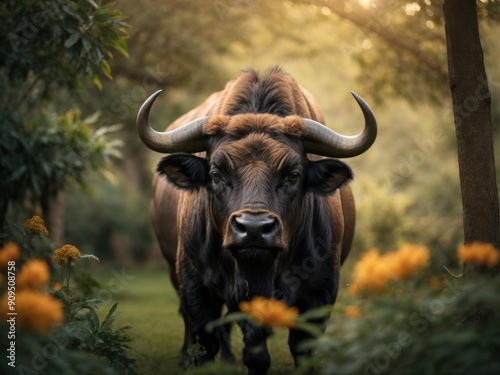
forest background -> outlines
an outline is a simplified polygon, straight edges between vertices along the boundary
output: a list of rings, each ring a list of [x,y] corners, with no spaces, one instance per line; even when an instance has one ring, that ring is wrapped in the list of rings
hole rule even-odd
[[[24,0],[16,3],[29,11],[2,23],[0,46],[5,58],[2,77],[2,114],[17,121],[1,123],[2,153],[15,142],[34,149],[23,154],[1,154],[2,174],[9,160],[15,172],[1,177],[0,209],[2,224],[20,222],[41,211],[55,244],[72,243],[84,253],[95,255],[119,269],[138,270],[157,265],[167,270],[151,230],[148,212],[153,171],[161,155],[148,150],[138,139],[134,119],[141,104],[154,90],[163,89],[150,119],[160,130],[198,104],[248,66],[261,70],[279,64],[316,97],[325,112],[327,125],[341,134],[355,134],[362,129],[362,115],[349,92],[354,91],[369,102],[377,117],[380,135],[369,152],[347,161],[356,174],[353,186],[357,207],[357,227],[353,250],[346,264],[349,269],[364,251],[374,247],[384,251],[398,249],[405,241],[430,247],[435,271],[457,267],[455,248],[463,241],[462,214],[456,140],[447,69],[445,32],[441,0],[344,0],[265,1],[257,0],[180,0],[114,1],[111,8],[93,16],[107,18],[116,34],[96,35],[94,40],[84,38],[85,29],[74,30],[61,48],[75,54],[73,62],[82,60],[98,44],[101,52],[90,58],[82,72],[76,64],[55,65],[54,55],[41,53],[50,39],[41,34],[52,28],[50,9],[30,7],[34,1]],[[496,99],[500,91],[499,3],[491,0],[477,1],[481,39],[490,93],[498,180],[500,104]],[[32,139],[52,141],[51,134],[65,133],[63,145],[55,156]],[[32,62],[39,70],[27,69],[19,83],[17,73],[29,65],[29,51],[38,57]],[[57,81],[75,68],[74,81]],[[465,113],[474,109],[473,98],[464,104]],[[17,62],[8,66],[13,45]],[[95,265],[86,262],[82,267],[90,271]],[[56,0],[61,6],[68,1]]]

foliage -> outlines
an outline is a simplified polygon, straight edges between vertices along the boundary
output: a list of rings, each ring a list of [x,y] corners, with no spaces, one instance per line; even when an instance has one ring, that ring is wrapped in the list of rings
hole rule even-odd
[[[76,287],[81,294],[85,297],[89,297],[95,294],[98,289],[102,288],[101,283],[96,280],[90,273],[82,271],[75,273],[73,280],[76,285]]]
[[[57,106],[54,98],[65,90],[74,93],[89,79],[99,86],[101,75],[111,78],[109,61],[115,51],[127,56],[126,35],[127,26],[120,12],[109,5],[100,6],[92,0],[81,1],[61,0],[42,2],[31,0],[9,1],[0,4],[0,54],[4,57],[0,64],[0,114],[1,134],[0,138],[1,172],[0,227],[4,224],[10,203],[23,201],[27,198],[46,204],[48,195],[47,184],[53,194],[65,187],[69,177],[73,177],[80,183],[85,184],[85,174],[89,168],[101,167],[111,154],[116,154],[115,144],[106,140],[103,134],[108,130],[100,129],[92,135],[89,126],[98,119],[94,116],[82,121],[77,111],[68,112],[67,117],[50,115]]]
[[[21,249],[19,256],[9,250],[9,293],[6,283],[2,283],[3,296],[1,310],[17,311],[15,338],[17,367],[25,371],[34,370],[49,374],[60,373],[97,373],[114,374],[113,368],[120,373],[135,374],[135,361],[127,351],[131,339],[127,332],[131,327],[126,326],[114,330],[113,325],[118,315],[116,314],[117,302],[112,306],[104,319],[100,320],[96,312],[101,301],[87,296],[80,296],[70,287],[71,269],[83,258],[96,258],[92,255],[81,254],[74,246],[66,245],[55,251],[52,256],[54,261],[61,266],[63,272],[64,288],[56,287],[57,274],[52,267],[49,275],[49,267],[40,267],[49,260],[47,251],[32,251],[32,245],[38,242],[38,248],[53,249],[54,245],[45,236],[46,231],[41,220],[35,217],[25,222],[24,227],[13,225],[10,231],[2,236],[8,239],[19,241]],[[22,301],[28,291],[30,294],[29,309],[24,309]],[[6,300],[11,294],[15,297],[12,304]],[[45,260],[33,260],[42,253]],[[1,269],[7,279],[7,269]],[[90,280],[90,276],[86,276],[86,284]],[[6,252],[7,244],[1,252]],[[52,287],[48,286],[50,277]],[[103,363],[104,358],[109,364]],[[17,273],[17,280],[13,275]]]
[[[0,133],[0,169],[2,173],[0,180],[0,188],[2,199],[12,202],[21,203],[28,197],[34,200],[40,199],[50,186],[54,187],[58,190],[62,189],[72,180],[85,187],[89,171],[102,169],[110,162],[110,158],[121,156],[117,148],[122,144],[117,140],[111,140],[107,137],[109,133],[115,131],[117,127],[103,127],[94,131],[92,127],[99,119],[98,113],[83,119],[78,110],[68,111],[65,115],[51,116],[44,115],[35,117],[18,127],[9,127]]]
[[[500,369],[500,362],[498,354],[500,350],[498,309],[500,305],[499,285],[494,279],[482,276],[474,278],[442,275],[429,277],[429,273],[393,284],[392,289],[382,295],[365,293],[363,297],[355,300],[356,305],[363,304],[361,310],[362,316],[352,317],[333,317],[329,333],[305,345],[314,351],[313,357],[305,361],[297,373],[302,374],[313,368],[320,374],[346,373],[353,374],[370,374],[477,373],[494,373]],[[469,252],[477,254],[475,261],[483,262],[484,246],[474,245]]]
[[[68,349],[67,344],[67,335],[64,333],[58,336],[54,333],[47,336],[41,336],[28,332],[22,332],[16,336],[16,366],[15,373],[41,373],[49,375],[58,375],[62,374],[75,375],[93,374],[112,375],[120,374],[110,366],[104,363],[94,356],[84,352]],[[0,364],[0,370],[4,374],[13,374],[13,368],[9,366],[7,360],[3,360]],[[6,340],[2,340],[0,346],[3,352],[8,352],[9,347]]]
[[[40,91],[42,97],[47,97],[58,87],[68,88],[73,90],[82,86],[83,80],[92,80],[100,86],[100,74],[111,78],[109,61],[115,51],[127,56],[127,47],[125,41],[127,25],[120,12],[109,5],[98,5],[93,0],[79,1],[60,0],[45,2],[31,0],[13,1],[2,2],[0,13],[2,17],[0,37],[0,54],[5,57],[0,67],[2,86],[9,89],[2,93],[2,104],[27,101],[26,95],[33,95],[35,86]]]

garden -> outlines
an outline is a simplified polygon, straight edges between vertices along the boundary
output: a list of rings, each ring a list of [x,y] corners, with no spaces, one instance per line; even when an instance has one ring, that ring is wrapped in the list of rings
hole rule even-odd
[[[451,0],[235,1],[170,0],[132,1],[56,0],[48,2],[6,0],[0,7],[0,48],[3,58],[0,64],[0,292],[2,374],[245,374],[243,334],[237,323],[248,322],[267,331],[271,363],[268,374],[373,374],[497,374],[500,370],[500,226],[498,200],[500,106],[497,57],[500,52],[500,6],[495,0]],[[197,366],[208,350],[197,341],[187,348],[187,358],[181,355],[185,327],[168,265],[155,238],[150,219],[151,182],[161,156],[142,145],[134,123],[140,106],[156,89],[164,90],[151,114],[151,123],[165,127],[250,66],[263,70],[278,63],[319,100],[329,127],[343,134],[357,134],[361,116],[348,91],[361,92],[377,115],[378,138],[368,152],[345,161],[355,171],[352,185],[356,206],[356,229],[351,252],[341,268],[337,303],[302,312],[278,299],[258,296],[238,304],[239,309],[205,325],[209,333],[226,324],[234,325],[229,338],[235,361],[217,360]],[[287,343],[289,329],[307,333],[311,337],[299,346],[304,355],[296,367]]]

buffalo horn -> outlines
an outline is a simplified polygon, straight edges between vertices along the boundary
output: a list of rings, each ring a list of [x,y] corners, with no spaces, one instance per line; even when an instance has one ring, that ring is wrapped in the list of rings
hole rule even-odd
[[[365,121],[365,126],[363,131],[357,135],[351,136],[346,136],[339,134],[320,123],[310,119],[303,119],[306,130],[304,141],[304,145],[306,152],[323,156],[345,158],[353,157],[359,155],[368,150],[375,140],[377,133],[377,123],[373,112],[367,103],[359,96],[355,93],[351,92],[361,109],[363,113]]]
[[[199,118],[188,123],[174,130],[163,132],[157,132],[151,127],[148,120],[151,107],[161,91],[161,89],[150,96],[142,105],[137,115],[136,124],[139,135],[144,144],[149,148],[155,151],[163,153],[183,152],[192,153],[206,151],[208,146],[207,141],[207,137],[204,133],[203,129],[208,117]]]

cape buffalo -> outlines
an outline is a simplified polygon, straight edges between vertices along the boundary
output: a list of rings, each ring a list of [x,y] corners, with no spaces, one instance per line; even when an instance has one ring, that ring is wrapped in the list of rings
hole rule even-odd
[[[314,97],[278,66],[261,73],[248,68],[221,91],[213,94],[203,103],[174,122],[163,132],[153,131],[148,120],[150,110],[159,92],[147,99],[139,111],[137,121],[139,135],[148,148],[167,155],[159,162],[153,182],[153,194],[150,207],[153,226],[162,251],[169,264],[171,279],[180,296],[180,308],[185,324],[184,356],[188,347],[198,340],[207,352],[196,360],[199,364],[212,359],[220,349],[226,358],[232,356],[224,329],[206,332],[206,324],[220,317],[224,304],[229,312],[238,311],[240,302],[259,296],[279,298],[302,312],[334,303],[337,295],[340,266],[350,249],[354,231],[354,202],[348,182],[352,179],[352,171],[345,163],[333,158],[349,158],[365,152],[376,139],[377,127],[373,112],[363,99],[353,93],[365,119],[364,131],[355,136],[343,136],[324,126],[324,116]],[[243,357],[250,374],[265,374],[270,365],[270,357],[266,346],[267,330],[246,321],[239,323],[245,342]],[[288,343],[296,364],[300,354],[298,344],[309,336],[300,330],[290,329]]]

